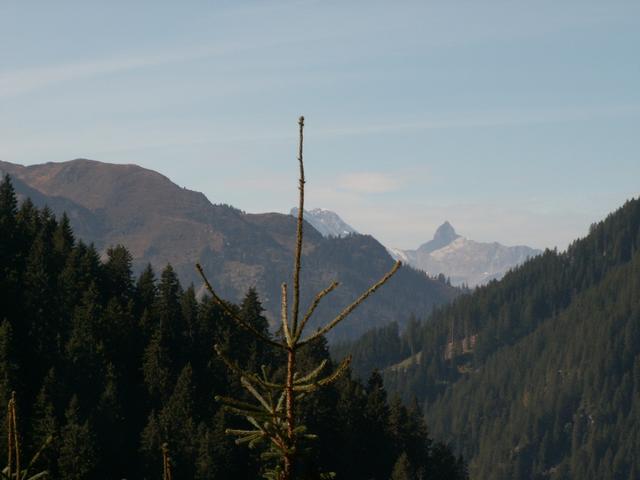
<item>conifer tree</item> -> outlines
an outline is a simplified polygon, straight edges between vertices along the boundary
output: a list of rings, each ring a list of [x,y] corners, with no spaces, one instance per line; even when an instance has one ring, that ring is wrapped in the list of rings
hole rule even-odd
[[[95,440],[88,421],[82,421],[80,418],[80,411],[77,397],[74,395],[67,409],[65,416],[66,422],[61,432],[60,447],[60,455],[58,461],[61,477],[67,480],[90,480],[95,472],[96,462],[96,457]]]
[[[178,378],[173,392],[160,414],[160,422],[163,433],[166,437],[165,441],[171,439],[173,447],[172,452],[173,464],[182,474],[186,478],[192,478],[193,474],[190,459],[195,457],[196,445],[196,435],[197,431],[194,419],[194,396],[193,373],[191,365],[187,364],[182,370]]]
[[[136,301],[135,311],[137,316],[141,316],[145,310],[150,310],[156,301],[157,291],[156,280],[154,271],[151,265],[148,264],[138,278],[135,289],[136,291]]]
[[[26,301],[26,311],[29,322],[26,326],[29,337],[33,339],[41,339],[35,347],[39,354],[46,352],[48,346],[43,343],[45,338],[55,338],[56,329],[54,321],[51,317],[51,304],[46,300],[54,297],[53,291],[55,283],[52,277],[52,247],[53,219],[48,217],[46,210],[43,214],[43,228],[41,228],[32,245],[26,263],[26,268],[24,274],[24,294]]]
[[[69,217],[64,212],[53,234],[53,248],[56,255],[56,261],[63,261],[70,254],[71,250],[75,243],[75,239],[71,227]]]
[[[157,458],[157,452],[163,450],[164,446],[171,440],[171,467],[184,478],[193,478],[195,469],[191,459],[195,458],[197,453],[197,430],[194,416],[192,370],[191,365],[187,364],[183,369],[178,378],[173,392],[166,402],[158,415],[152,414],[143,434],[142,443],[142,449],[150,464]]]
[[[128,437],[127,424],[118,386],[118,379],[113,364],[109,363],[106,368],[104,387],[97,403],[97,414],[95,418],[95,430],[100,449],[101,470],[107,471],[107,468],[121,475],[126,475],[131,459],[131,452],[135,450],[135,439]]]
[[[170,386],[172,379],[172,364],[169,357],[170,353],[166,336],[160,324],[155,330],[148,345],[145,350],[143,360],[143,372],[145,385],[154,405],[159,405],[168,398],[170,391]]]
[[[410,462],[406,453],[403,452],[398,459],[395,464],[391,476],[391,480],[414,480],[416,477],[413,467]]]
[[[156,305],[157,295],[157,290],[155,274],[151,265],[149,263],[138,278],[135,288],[135,300],[133,308],[134,314],[138,321],[138,328],[133,329],[136,335],[136,351],[145,348],[145,342],[152,334],[155,327],[154,318],[154,305]]]
[[[13,348],[14,348],[13,337],[13,330],[8,320],[5,320],[0,323],[0,401],[3,405],[8,402],[11,394],[11,385],[15,385],[16,375],[18,367],[15,362]],[[4,435],[0,439],[0,446],[4,446]]]
[[[7,291],[11,278],[16,274],[15,270],[15,266],[17,254],[16,235],[17,232],[15,227],[17,220],[18,209],[14,189],[9,176],[5,175],[0,185],[0,290],[9,295],[13,292]]]
[[[256,371],[260,369],[262,365],[267,364],[272,348],[248,332],[240,332],[242,336],[234,347],[234,355],[237,361],[242,367],[251,371]],[[244,298],[240,306],[239,316],[246,323],[253,326],[256,330],[264,335],[269,335],[268,321],[263,314],[264,310],[256,292],[255,288],[250,288]]]
[[[365,425],[364,424],[365,434],[363,439],[368,457],[367,468],[369,469],[371,478],[382,478],[381,474],[385,473],[388,475],[393,466],[394,458],[393,453],[389,447],[391,444],[391,437],[388,427],[390,415],[390,411],[387,402],[387,396],[383,384],[382,378],[378,371],[374,371],[371,375],[366,386],[366,393],[367,397],[364,409]]]
[[[242,369],[231,356],[235,352],[226,352],[217,344],[216,351],[231,371],[240,377],[241,384],[254,399],[253,403],[230,397],[217,397],[227,410],[245,417],[251,426],[247,429],[227,429],[228,433],[237,437],[236,443],[253,447],[266,444],[263,458],[265,462],[275,461],[275,466],[264,469],[265,478],[276,480],[293,480],[296,476],[296,464],[304,447],[302,442],[314,438],[300,421],[296,412],[296,403],[305,396],[323,387],[333,383],[346,372],[351,358],[345,358],[334,371],[323,377],[328,361],[323,361],[309,372],[298,372],[298,355],[301,349],[323,336],[344,320],[352,311],[392,277],[400,266],[400,262],[395,263],[389,272],[345,308],[332,320],[308,336],[303,336],[307,324],[321,300],[339,285],[336,281],[317,294],[305,314],[300,315],[300,278],[303,236],[304,194],[305,180],[303,158],[303,139],[304,117],[299,118],[299,145],[298,154],[299,176],[299,200],[296,230],[296,243],[294,256],[292,305],[290,309],[287,283],[281,285],[281,321],[282,339],[275,339],[244,319],[218,296],[207,279],[201,266],[197,265],[206,287],[215,302],[221,306],[227,316],[241,328],[249,332],[261,342],[284,352],[286,361],[283,380],[263,366],[260,373]]]
[[[81,304],[75,310],[69,338],[66,344],[65,354],[74,378],[82,382],[86,392],[90,392],[94,399],[99,393],[104,371],[104,345],[99,336],[98,328],[102,313],[98,300],[99,292],[95,284],[92,284],[83,296]]]
[[[3,178],[2,182],[0,182],[0,227],[5,231],[9,232],[16,220],[17,211],[17,201],[14,189],[8,174],[6,174]]]
[[[181,300],[181,308],[184,330],[183,335],[189,344],[189,348],[191,348],[197,334],[197,326],[198,304],[193,286],[192,285],[183,293]]]
[[[134,290],[132,275],[132,257],[128,250],[121,245],[107,249],[107,260],[104,266],[107,284],[107,290],[110,296],[118,298],[122,303],[126,303],[132,298]]]
[[[167,265],[162,272],[158,289],[158,295],[156,303],[157,312],[161,323],[168,323],[167,327],[176,328],[181,322],[181,311],[180,298],[182,294],[182,290],[176,273],[171,265]]]
[[[50,442],[52,443],[42,452],[42,464],[46,465],[48,470],[55,476],[59,445],[56,439],[59,439],[59,423],[56,414],[54,389],[57,382],[55,371],[52,368],[45,377],[40,391],[37,396],[33,409],[31,424],[31,447],[33,451]]]

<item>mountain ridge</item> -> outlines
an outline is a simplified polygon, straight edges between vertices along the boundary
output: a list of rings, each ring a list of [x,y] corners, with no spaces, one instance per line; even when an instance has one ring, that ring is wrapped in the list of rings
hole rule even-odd
[[[509,270],[521,264],[529,258],[538,255],[542,251],[526,246],[506,246],[496,242],[479,242],[468,239],[458,234],[449,222],[445,221],[436,231],[432,240],[424,243],[414,250],[389,249],[390,254],[395,258],[405,261],[413,267],[426,272],[431,275],[443,274],[450,279],[453,285],[475,287],[500,278]]]
[[[449,244],[460,237],[447,219],[446,221],[437,228],[434,234],[433,239],[420,245],[417,250],[421,252],[430,253],[443,247]]]
[[[100,252],[112,245],[123,244],[131,251],[135,270],[139,272],[150,262],[158,272],[167,263],[171,263],[184,284],[202,285],[193,265],[200,261],[222,297],[238,302],[250,287],[255,287],[260,294],[272,324],[279,315],[280,283],[291,276],[295,234],[295,219],[289,215],[274,213],[245,213],[228,205],[211,203],[204,194],[179,187],[157,172],[134,165],[117,165],[78,158],[74,161],[25,166],[0,161],[0,170],[11,175],[16,181],[16,191],[23,198],[31,195],[39,206],[46,204],[58,215],[69,209],[71,223],[81,239],[94,243]],[[318,320],[335,315],[339,309],[349,304],[389,269],[393,260],[373,237],[355,234],[344,238],[325,238],[308,224],[303,251],[303,280],[305,284],[302,301],[310,303],[314,295],[336,279],[342,286],[332,294],[333,303],[320,306]],[[351,338],[373,327],[397,319],[405,321],[402,305],[419,314],[455,297],[459,291],[408,267],[403,269],[369,302],[355,311],[352,321],[337,331],[337,336]]]

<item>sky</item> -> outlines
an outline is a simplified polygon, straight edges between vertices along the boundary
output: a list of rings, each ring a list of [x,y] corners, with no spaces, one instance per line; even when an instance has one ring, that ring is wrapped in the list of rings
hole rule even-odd
[[[297,117],[305,115],[306,207],[333,209],[360,232],[372,234],[389,247],[414,248],[431,238],[436,227],[447,219],[463,235],[476,240],[562,249],[640,190],[640,1],[398,1],[135,1],[0,1],[0,160],[28,165],[85,158],[114,163],[133,163],[161,172],[179,185],[203,192],[214,203],[227,203],[249,212],[287,212],[297,202]]]

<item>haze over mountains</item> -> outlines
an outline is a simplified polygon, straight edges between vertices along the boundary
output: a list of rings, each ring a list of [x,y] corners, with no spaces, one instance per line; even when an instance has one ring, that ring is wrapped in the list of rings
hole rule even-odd
[[[447,220],[436,231],[432,240],[426,242],[415,250],[387,249],[392,257],[434,276],[441,274],[450,279],[453,285],[475,287],[500,278],[509,270],[523,263],[529,258],[539,255],[542,251],[526,246],[506,246],[496,242],[486,243],[473,241],[459,235]],[[320,233],[326,237],[343,237],[357,232],[336,213],[327,209],[316,208],[305,212],[305,219]],[[298,209],[292,208],[290,214],[296,217]]]
[[[82,159],[72,161],[29,166],[0,162],[0,171],[11,175],[16,191],[22,198],[30,197],[37,206],[48,205],[57,216],[67,212],[77,236],[87,242],[93,242],[100,251],[117,244],[125,245],[133,255],[135,268],[138,272],[149,262],[158,271],[168,263],[172,264],[185,285],[191,283],[201,286],[193,264],[200,262],[223,298],[235,301],[241,300],[249,287],[256,287],[271,320],[277,318],[281,282],[290,280],[295,232],[295,219],[289,215],[275,213],[247,214],[226,204],[213,204],[201,193],[179,187],[159,173],[133,165],[117,165]],[[336,279],[342,284],[332,295],[332,301],[320,306],[316,317],[318,321],[334,315],[386,272],[393,263],[385,248],[371,236],[354,234],[344,238],[326,238],[307,224],[303,257],[303,305],[310,303],[314,295]],[[354,312],[353,317],[335,332],[341,338],[349,338],[394,320],[404,321],[412,312],[419,315],[455,297],[459,291],[406,266],[368,302]]]
[[[406,262],[413,267],[424,271],[431,275],[443,274],[450,279],[452,284],[457,286],[464,285],[471,287],[482,285],[494,279],[500,279],[509,270],[523,263],[528,259],[543,252],[527,246],[505,246],[497,242],[487,243],[479,242],[468,239],[457,234],[454,227],[446,220],[435,232],[433,239],[423,244],[417,250],[408,250],[390,249],[390,253],[396,258]]]

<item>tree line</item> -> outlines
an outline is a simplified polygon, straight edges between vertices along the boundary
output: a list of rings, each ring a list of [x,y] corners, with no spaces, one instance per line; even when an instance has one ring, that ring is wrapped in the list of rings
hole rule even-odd
[[[8,175],[0,184],[0,403],[6,406],[15,391],[20,442],[24,455],[33,454],[50,437],[54,438],[39,458],[41,469],[50,471],[50,477],[63,479],[162,478],[162,450],[165,443],[175,479],[254,479],[260,477],[262,464],[256,452],[235,445],[224,429],[230,426],[244,427],[242,420],[229,414],[213,398],[218,395],[242,398],[247,393],[215,353],[212,345],[222,345],[242,368],[253,371],[264,365],[277,370],[282,364],[281,354],[230,322],[220,305],[207,296],[198,300],[194,286],[183,287],[169,264],[158,274],[149,266],[135,278],[131,266],[131,255],[123,245],[110,248],[101,256],[94,247],[75,238],[66,215],[58,219],[46,208],[38,210],[27,198],[19,205]],[[431,439],[417,402],[402,403],[397,397],[389,399],[380,374],[374,372],[364,383],[347,375],[299,405],[299,417],[318,437],[300,467],[300,478],[317,478],[317,472],[335,472],[337,478],[361,479],[466,478],[466,466],[447,446]],[[240,305],[225,305],[264,335],[273,337],[256,291],[250,288]],[[313,366],[326,360],[330,371],[334,368],[325,339],[321,337],[300,351],[300,366]],[[8,448],[6,426],[2,426],[0,450]]]

